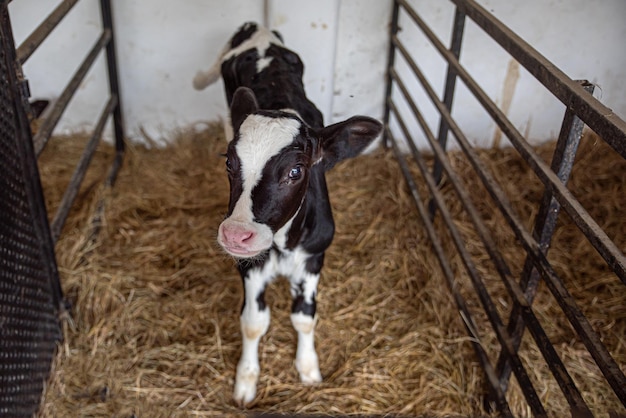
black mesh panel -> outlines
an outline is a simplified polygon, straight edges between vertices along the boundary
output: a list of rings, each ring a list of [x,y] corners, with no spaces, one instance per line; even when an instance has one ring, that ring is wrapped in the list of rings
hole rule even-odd
[[[34,154],[31,145],[23,142],[32,140],[24,125],[25,115],[18,92],[14,65],[13,42],[4,4],[2,12],[2,24],[0,56],[0,272],[0,417],[31,417],[39,407],[44,383],[48,376],[60,332],[58,317],[59,286],[48,228]]]

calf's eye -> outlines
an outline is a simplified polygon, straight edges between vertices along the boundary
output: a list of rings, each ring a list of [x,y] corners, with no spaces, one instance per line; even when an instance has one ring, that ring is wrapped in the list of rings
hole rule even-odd
[[[302,167],[299,165],[292,167],[289,172],[288,176],[290,180],[297,180],[301,178],[302,176]]]

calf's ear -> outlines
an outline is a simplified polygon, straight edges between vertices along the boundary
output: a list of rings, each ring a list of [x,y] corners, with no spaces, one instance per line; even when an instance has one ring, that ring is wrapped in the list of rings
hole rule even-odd
[[[361,152],[375,139],[379,136],[382,130],[382,125],[378,120],[363,116],[355,116],[345,121],[334,124],[324,128],[319,133],[320,139],[322,143],[323,157],[322,163],[324,164],[325,171],[331,169],[334,165],[343,160],[357,156]]]
[[[252,90],[246,87],[239,87],[234,93],[230,108],[232,126],[234,131],[237,131],[247,116],[257,111],[259,107],[254,93]]]

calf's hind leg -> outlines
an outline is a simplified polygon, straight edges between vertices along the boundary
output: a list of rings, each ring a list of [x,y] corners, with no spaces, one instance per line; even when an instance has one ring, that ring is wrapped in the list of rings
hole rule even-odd
[[[319,365],[314,343],[314,330],[316,319],[316,303],[315,298],[319,277],[319,273],[311,273],[305,272],[301,278],[297,279],[291,278],[291,291],[293,299],[291,318],[292,324],[298,335],[296,358],[295,364],[303,383],[312,384],[322,381]]]

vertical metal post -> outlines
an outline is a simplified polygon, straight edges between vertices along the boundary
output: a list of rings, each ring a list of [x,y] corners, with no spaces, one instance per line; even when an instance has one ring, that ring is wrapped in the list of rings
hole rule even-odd
[[[111,186],[114,182],[123,159],[124,149],[124,126],[122,109],[118,77],[118,69],[115,44],[115,32],[113,28],[113,24],[111,4],[110,0],[100,0],[103,29],[111,31],[111,38],[106,47],[107,69],[108,69],[109,85],[111,96],[117,98],[117,104],[113,110],[113,120],[115,141],[116,153],[116,157],[108,177],[107,182]]]
[[[584,122],[569,109],[566,109],[561,129],[553,155],[551,167],[565,186],[568,181],[571,173],[582,134]],[[560,206],[550,191],[546,189],[536,218],[533,234],[539,245],[540,250],[545,254],[547,254],[556,225]],[[527,255],[521,276],[520,284],[529,303],[531,305],[535,297],[540,279],[540,275],[533,263],[531,257]],[[520,308],[516,303],[513,307],[509,320],[508,331],[511,336],[514,349],[518,350],[525,328],[521,315]],[[497,371],[500,377],[500,383],[503,391],[506,392],[511,372],[511,366],[507,357],[501,352],[497,364]],[[594,85],[585,80],[579,81],[586,91],[593,95]]]
[[[391,69],[393,68],[395,60],[395,47],[393,39],[397,34],[399,29],[398,21],[399,17],[399,10],[400,6],[397,0],[393,2],[393,6],[389,40],[388,60],[386,70],[386,84],[385,101],[384,99],[385,106],[384,110],[383,123],[385,127],[388,127],[390,116],[390,109],[389,102],[391,98],[392,90],[392,84],[393,82],[391,74]],[[389,139],[385,133],[383,144],[385,148],[389,148]]]
[[[449,51],[459,60],[463,36],[466,15],[458,6],[456,7],[450,46]],[[444,91],[443,103],[448,111],[451,112],[455,89],[457,74],[452,65],[448,64],[446,80]],[[447,120],[442,116],[440,122],[437,140],[443,149],[446,150],[449,128]],[[437,184],[441,183],[442,173],[442,164],[436,157],[433,169],[433,176]],[[431,198],[429,205],[429,213],[432,221],[436,212],[436,206]]]
[[[270,19],[270,12],[271,14],[269,0],[263,0],[263,24],[266,28],[270,28],[271,24]]]

